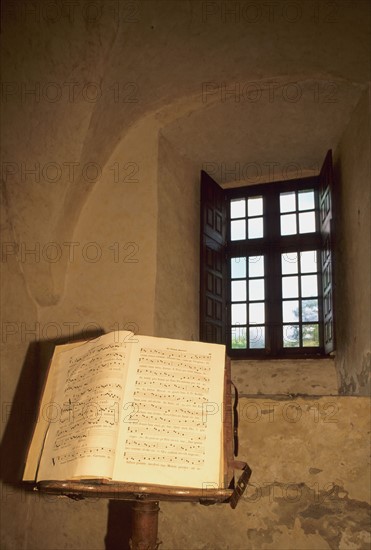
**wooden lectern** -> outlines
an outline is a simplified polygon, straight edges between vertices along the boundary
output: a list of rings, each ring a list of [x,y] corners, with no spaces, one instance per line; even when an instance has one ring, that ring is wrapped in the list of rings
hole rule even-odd
[[[85,498],[102,498],[132,501],[132,530],[130,544],[132,550],[157,550],[160,543],[157,541],[159,502],[164,501],[198,502],[205,505],[220,503],[229,503],[231,507],[235,508],[239,499],[247,486],[251,473],[249,466],[244,462],[235,461],[233,456],[237,454],[237,393],[234,406],[232,404],[232,386],[230,361],[228,357],[226,363],[224,385],[224,407],[223,416],[224,428],[225,488],[212,488],[208,487],[197,489],[113,482],[105,480],[83,481],[44,481],[37,483],[35,489],[44,493],[62,495],[77,500]],[[234,469],[241,469],[243,472],[237,483],[234,482]],[[232,425],[232,409],[234,409],[234,417]]]

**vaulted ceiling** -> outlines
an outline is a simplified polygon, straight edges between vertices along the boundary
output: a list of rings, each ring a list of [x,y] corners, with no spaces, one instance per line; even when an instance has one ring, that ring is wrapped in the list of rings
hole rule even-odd
[[[62,231],[67,239],[96,181],[80,177],[79,185],[71,179],[70,166],[92,162],[104,167],[115,149],[137,122],[147,116],[155,117],[159,132],[181,153],[201,168],[209,163],[209,170],[224,181],[237,179],[233,171],[237,165],[243,178],[268,179],[273,168],[277,179],[291,171],[302,171],[303,175],[317,170],[327,149],[336,146],[355,106],[369,80],[369,8],[367,2],[321,2],[306,0],[299,2],[236,2],[187,0],[177,1],[155,0],[37,3],[32,10],[28,2],[5,0],[3,10],[2,55],[3,75],[3,127],[4,195],[14,235],[36,241]],[[41,169],[39,178],[26,170]],[[46,179],[41,168],[46,166],[50,170]],[[53,182],[53,164],[57,173]]]
[[[109,1],[93,3],[100,9],[84,11],[80,2],[72,13],[40,9],[38,14],[20,7],[5,12],[3,47],[4,80],[13,84],[7,88],[5,107],[5,148],[10,160],[14,150],[21,151],[24,159],[44,154],[55,157],[62,148],[74,159],[93,158],[103,164],[108,155],[134,122],[148,113],[172,111],[171,123],[165,122],[162,131],[180,151],[198,162],[276,162],[283,164],[296,161],[310,167],[322,157],[326,148],[336,145],[349,116],[369,78],[368,41],[369,23],[367,2],[339,1],[335,3],[297,2],[145,1],[125,3]],[[34,86],[40,86],[39,100],[26,91]],[[188,107],[177,115],[177,102],[187,103]]]

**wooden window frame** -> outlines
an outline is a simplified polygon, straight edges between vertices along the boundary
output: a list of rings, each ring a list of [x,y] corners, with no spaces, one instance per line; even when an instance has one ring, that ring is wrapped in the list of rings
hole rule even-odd
[[[204,341],[227,344],[227,354],[237,359],[280,358],[318,358],[325,357],[334,350],[334,315],[332,274],[333,270],[333,261],[332,156],[329,150],[319,176],[257,185],[223,189],[205,172],[201,172],[201,275],[200,298],[200,339]],[[282,333],[283,328],[281,284],[282,278],[280,267],[281,253],[301,252],[306,250],[317,250],[317,258],[320,263],[318,270],[319,284],[319,347],[283,348]],[[267,259],[265,272],[266,306],[266,349],[235,349],[231,348],[230,291],[231,286],[230,257],[260,256],[264,254]],[[283,192],[298,191],[306,189],[315,189],[316,232],[284,236],[280,235],[279,195]],[[231,241],[230,236],[230,201],[234,198],[245,198],[258,195],[264,197],[264,237],[260,239]],[[205,263],[205,254],[209,257],[208,264]],[[213,200],[217,195],[217,207]],[[322,277],[326,269],[326,278]]]

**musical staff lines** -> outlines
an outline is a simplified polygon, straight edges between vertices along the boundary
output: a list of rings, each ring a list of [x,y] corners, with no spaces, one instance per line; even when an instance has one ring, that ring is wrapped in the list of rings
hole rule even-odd
[[[48,443],[53,467],[57,464],[63,465],[89,461],[103,458],[113,466],[114,453],[118,432],[118,404],[122,402],[123,390],[123,374],[127,365],[128,350],[126,345],[114,343],[103,345],[97,343],[86,347],[77,348],[73,353],[66,352],[62,359],[56,382],[56,394],[61,400],[58,404],[60,415],[50,426]]]
[[[133,398],[138,407],[137,422],[128,426],[123,455],[124,460],[127,464],[164,466],[168,465],[194,470],[203,468],[205,461],[205,452],[206,430],[202,417],[202,404],[206,402],[210,388],[211,354],[196,354],[184,350],[160,349],[149,347],[140,347]]]

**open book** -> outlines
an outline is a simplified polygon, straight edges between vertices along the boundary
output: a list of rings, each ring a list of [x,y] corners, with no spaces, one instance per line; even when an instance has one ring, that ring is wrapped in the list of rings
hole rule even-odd
[[[27,481],[105,479],[120,482],[199,488],[211,483],[224,487],[223,420],[222,410],[224,385],[225,346],[214,344],[141,336],[125,331],[116,331],[89,341],[56,346],[50,366],[37,421],[26,463],[23,479]]]

